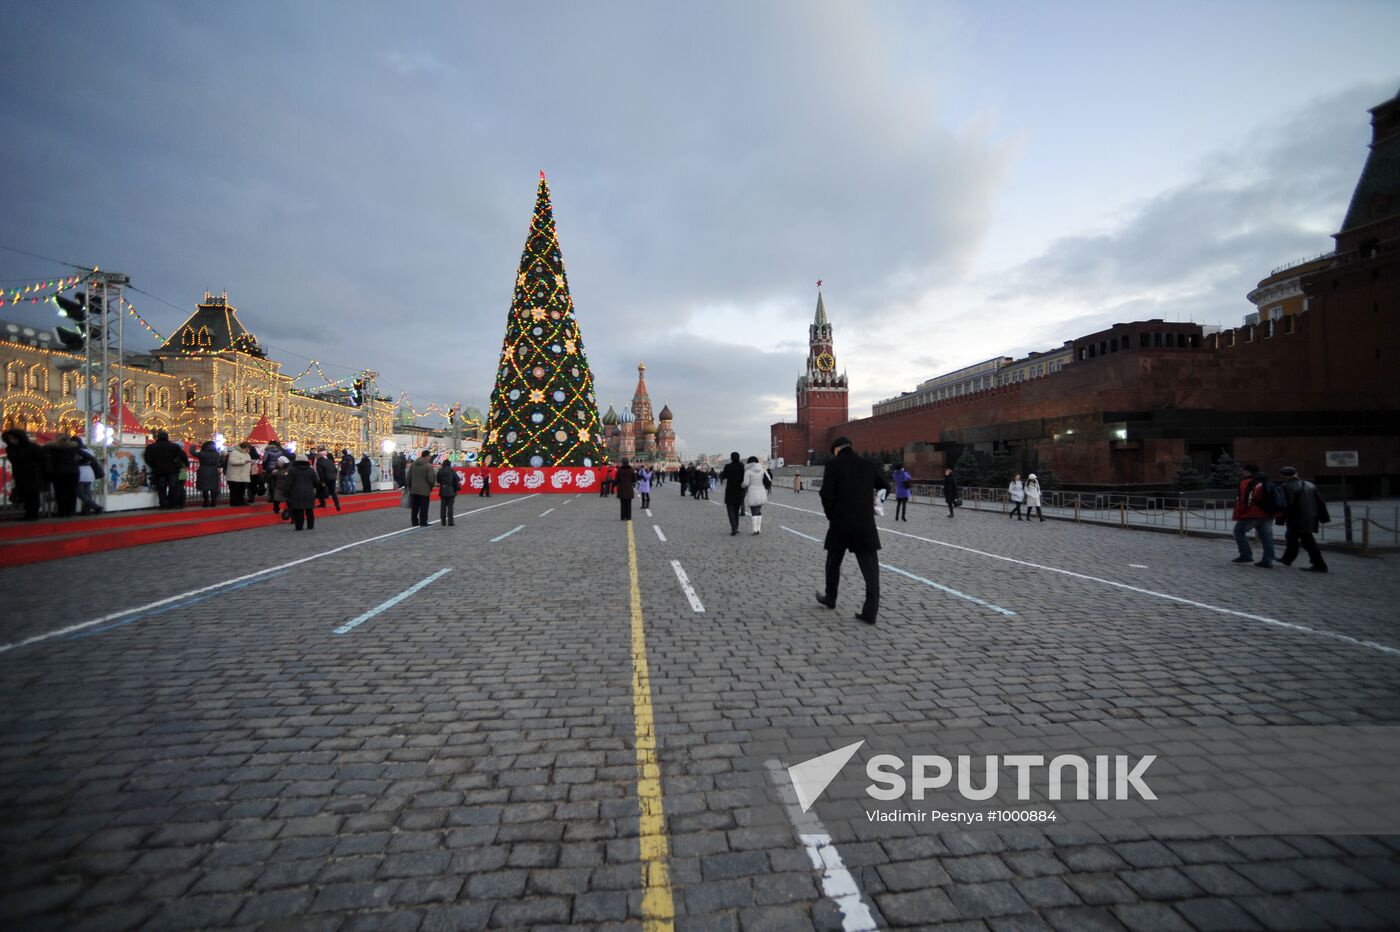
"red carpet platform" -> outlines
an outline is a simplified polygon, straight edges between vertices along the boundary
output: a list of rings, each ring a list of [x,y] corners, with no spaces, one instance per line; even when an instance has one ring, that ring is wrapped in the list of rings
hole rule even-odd
[[[261,499],[255,506],[235,508],[224,503],[214,509],[190,505],[179,511],[156,511],[44,520],[36,522],[8,521],[0,525],[0,567],[20,565],[154,543],[282,524],[281,518],[272,513],[270,504]],[[400,499],[398,490],[341,496],[342,512],[336,513],[333,505],[317,510],[317,521],[335,516],[398,506]]]

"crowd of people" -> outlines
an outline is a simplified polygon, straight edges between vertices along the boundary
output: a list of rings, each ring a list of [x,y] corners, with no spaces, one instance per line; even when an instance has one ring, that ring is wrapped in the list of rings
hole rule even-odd
[[[60,433],[53,440],[41,445],[33,441],[24,429],[8,429],[2,434],[12,486],[9,498],[23,509],[22,520],[33,521],[39,520],[41,503],[46,494],[52,496],[55,516],[60,518],[100,513],[104,510],[94,499],[92,489],[101,465],[82,438]],[[79,501],[83,508],[78,511]]]

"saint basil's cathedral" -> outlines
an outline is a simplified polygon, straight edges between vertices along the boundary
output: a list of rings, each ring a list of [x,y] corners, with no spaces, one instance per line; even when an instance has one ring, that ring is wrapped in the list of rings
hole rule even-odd
[[[638,364],[638,384],[631,403],[619,414],[611,405],[602,419],[609,461],[619,464],[623,458],[634,464],[648,464],[654,467],[667,470],[677,468],[679,464],[675,448],[675,435],[670,408],[664,405],[655,421],[645,379],[646,364]]]

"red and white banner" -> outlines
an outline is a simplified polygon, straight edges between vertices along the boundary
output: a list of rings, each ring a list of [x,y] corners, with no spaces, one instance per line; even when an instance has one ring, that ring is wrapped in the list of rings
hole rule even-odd
[[[489,473],[492,494],[527,494],[597,492],[606,470],[602,467],[509,467],[492,468],[480,467],[454,467],[463,480],[462,494],[479,493]]]

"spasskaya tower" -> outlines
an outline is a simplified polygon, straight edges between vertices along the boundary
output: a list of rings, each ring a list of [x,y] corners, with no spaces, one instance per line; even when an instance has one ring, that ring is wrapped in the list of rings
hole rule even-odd
[[[815,317],[809,328],[809,350],[804,374],[796,382],[796,423],[773,424],[771,428],[772,456],[792,465],[811,462],[813,457],[827,452],[824,448],[829,430],[848,421],[848,389],[847,376],[837,371],[832,328],[825,311],[819,280]]]

